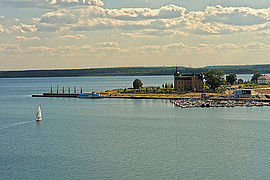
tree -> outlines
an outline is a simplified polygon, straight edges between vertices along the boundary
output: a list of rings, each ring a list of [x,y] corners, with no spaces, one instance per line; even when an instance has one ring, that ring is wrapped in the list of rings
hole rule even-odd
[[[258,78],[262,75],[259,73],[254,73],[254,75],[252,77],[251,82],[256,83],[257,83]]]
[[[207,72],[205,73],[204,74],[206,82],[206,84],[209,88],[211,90],[215,92],[216,92],[219,86],[225,83],[225,81],[224,77],[225,73],[221,70],[212,69]]]
[[[238,79],[237,83],[239,84],[243,84],[244,82],[244,80],[242,79]]]
[[[226,82],[232,85],[236,83],[237,79],[237,78],[236,74],[228,74],[230,75],[226,76]]]
[[[138,89],[142,87],[143,85],[142,81],[139,79],[135,79],[133,82],[133,87],[134,89]]]

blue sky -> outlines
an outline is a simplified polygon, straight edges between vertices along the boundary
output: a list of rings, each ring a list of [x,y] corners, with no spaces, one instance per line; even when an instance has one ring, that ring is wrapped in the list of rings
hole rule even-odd
[[[126,0],[0,0],[0,70],[43,69],[76,68],[129,66],[151,66],[178,65],[198,67],[207,65],[238,64],[258,64],[269,63],[270,53],[270,1],[262,0],[207,0],[203,1],[197,0],[140,0],[134,1]]]

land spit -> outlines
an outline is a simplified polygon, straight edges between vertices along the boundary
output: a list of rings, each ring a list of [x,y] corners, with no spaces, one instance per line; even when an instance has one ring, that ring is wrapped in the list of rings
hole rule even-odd
[[[270,102],[270,99],[252,98],[253,99],[247,98],[241,98],[225,97],[227,98],[222,97],[218,97],[202,98],[191,96],[187,96],[183,97],[175,95],[175,96],[168,95],[150,94],[143,94],[145,95],[139,94],[110,94],[101,92],[100,94],[102,98],[113,98],[134,99],[163,99],[170,100],[175,104],[192,104],[196,102],[199,104],[201,101],[201,104],[205,103],[205,105],[210,103],[213,104],[212,102],[219,102],[216,104],[220,104],[220,102],[227,104],[233,104],[231,103],[237,104],[237,102],[249,102],[253,104],[252,102]],[[79,93],[44,93],[42,94],[33,94],[32,97],[47,97],[76,98],[78,97]]]

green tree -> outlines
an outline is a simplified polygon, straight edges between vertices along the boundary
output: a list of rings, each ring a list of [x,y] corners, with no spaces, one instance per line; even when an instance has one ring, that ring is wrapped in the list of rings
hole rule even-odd
[[[257,83],[258,78],[262,75],[259,73],[254,73],[254,75],[252,77],[251,82],[253,83]]]
[[[226,77],[226,82],[232,85],[236,83],[237,79],[237,78],[236,74],[232,74],[234,73],[230,74],[227,76]]]
[[[143,85],[142,81],[139,79],[135,79],[133,82],[133,87],[134,89],[138,89],[142,87]]]
[[[237,83],[239,84],[243,84],[244,82],[244,80],[242,79],[238,79]]]
[[[226,74],[221,70],[212,69],[208,71],[209,72],[204,73],[205,78],[205,82],[208,87],[209,87],[209,89],[215,92],[216,92],[220,85],[224,84],[225,82],[224,75]]]

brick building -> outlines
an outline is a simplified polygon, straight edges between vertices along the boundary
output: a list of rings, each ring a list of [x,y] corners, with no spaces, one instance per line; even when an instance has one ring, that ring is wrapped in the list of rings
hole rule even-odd
[[[204,87],[203,76],[203,74],[197,74],[193,73],[189,74],[180,74],[177,68],[176,67],[176,71],[174,75],[174,88],[179,91],[194,91],[199,92],[203,91]]]

